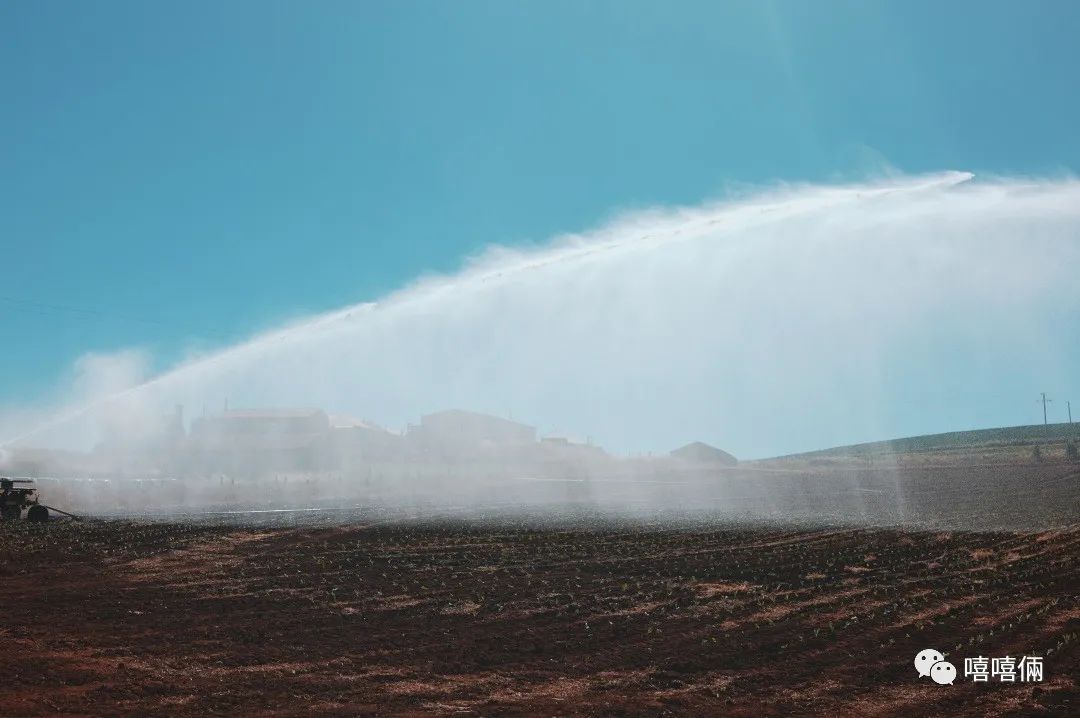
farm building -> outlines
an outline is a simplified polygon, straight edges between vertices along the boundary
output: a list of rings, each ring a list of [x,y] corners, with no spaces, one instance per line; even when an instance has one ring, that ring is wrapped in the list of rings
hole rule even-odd
[[[498,417],[474,412],[458,410],[449,410],[422,416],[420,426],[409,426],[407,438],[412,446],[425,453],[466,454],[484,450],[520,447],[536,443],[536,431],[534,427]]]
[[[562,436],[550,435],[541,438],[538,446],[539,455],[547,457],[554,455],[569,457],[579,457],[583,459],[594,458],[603,458],[609,456],[602,448],[593,444],[589,441],[581,441]]]
[[[233,410],[197,419],[193,422],[188,443],[188,459],[192,469],[230,474],[255,476],[275,472],[311,472],[325,468],[325,442],[331,428],[329,417],[324,411],[312,409],[275,409],[271,410]]]
[[[375,461],[382,462],[400,459],[403,455],[405,450],[403,438],[400,434],[391,432],[380,426],[368,421],[345,416],[330,416],[330,428],[325,440],[326,462],[332,464],[335,468],[350,469]]]
[[[670,452],[671,457],[684,461],[702,464],[716,464],[728,466],[733,466],[738,464],[737,458],[722,450],[700,441],[696,441]]]

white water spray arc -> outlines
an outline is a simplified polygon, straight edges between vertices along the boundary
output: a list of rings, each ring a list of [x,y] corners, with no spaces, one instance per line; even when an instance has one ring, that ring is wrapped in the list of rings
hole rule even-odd
[[[56,409],[51,420],[9,431],[3,446],[71,446],[91,441],[104,415],[161,413],[174,405],[216,405],[227,395],[236,406],[314,406],[399,427],[428,411],[458,406],[502,415],[507,408],[541,428],[594,438],[614,451],[664,451],[694,438],[706,439],[741,456],[759,456],[899,433],[907,419],[902,406],[913,387],[929,396],[945,386],[975,392],[977,380],[1022,380],[1028,371],[1050,379],[1064,368],[1017,353],[1033,336],[1052,344],[1073,341],[1054,321],[1074,305],[1062,306],[1069,268],[1080,258],[1080,185],[1070,180],[969,182],[962,172],[859,185],[786,187],[704,207],[634,213],[591,233],[561,237],[538,251],[492,250],[455,275],[429,279],[380,300],[328,313],[252,339],[113,394]]]

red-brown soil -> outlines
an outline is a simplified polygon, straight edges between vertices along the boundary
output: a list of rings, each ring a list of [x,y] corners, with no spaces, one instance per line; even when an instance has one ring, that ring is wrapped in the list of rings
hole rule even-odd
[[[982,533],[824,528],[590,525],[539,526],[506,518],[456,523],[402,522],[290,527],[89,521],[0,527],[1,715],[668,715],[1080,715],[1080,598],[1080,529]],[[1037,684],[974,684],[963,676],[963,657],[1045,656],[1045,680]],[[940,686],[916,675],[912,658],[928,646],[943,651],[961,670],[954,686]]]

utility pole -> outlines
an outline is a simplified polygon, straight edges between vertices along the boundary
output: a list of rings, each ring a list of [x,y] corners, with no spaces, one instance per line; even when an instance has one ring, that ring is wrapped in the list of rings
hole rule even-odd
[[[1067,400],[1066,402],[1068,415],[1068,421],[1071,425],[1072,423],[1071,406],[1071,402]]]
[[[1048,425],[1047,414],[1047,403],[1052,402],[1052,399],[1048,399],[1045,392],[1041,392],[1041,400],[1036,400],[1041,402],[1043,406],[1044,420],[1044,425]]]

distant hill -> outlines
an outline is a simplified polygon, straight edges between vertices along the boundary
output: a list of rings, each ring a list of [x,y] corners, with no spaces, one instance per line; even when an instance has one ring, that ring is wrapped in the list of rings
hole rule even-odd
[[[734,456],[722,450],[700,441],[695,441],[671,452],[669,456],[686,461],[698,463],[720,464],[730,466],[738,465],[738,460]]]
[[[928,452],[952,449],[992,447],[1022,446],[1069,439],[1080,440],[1080,423],[1058,423],[1046,425],[1040,424],[942,433],[836,447],[820,450],[774,457],[774,459],[799,459]]]

